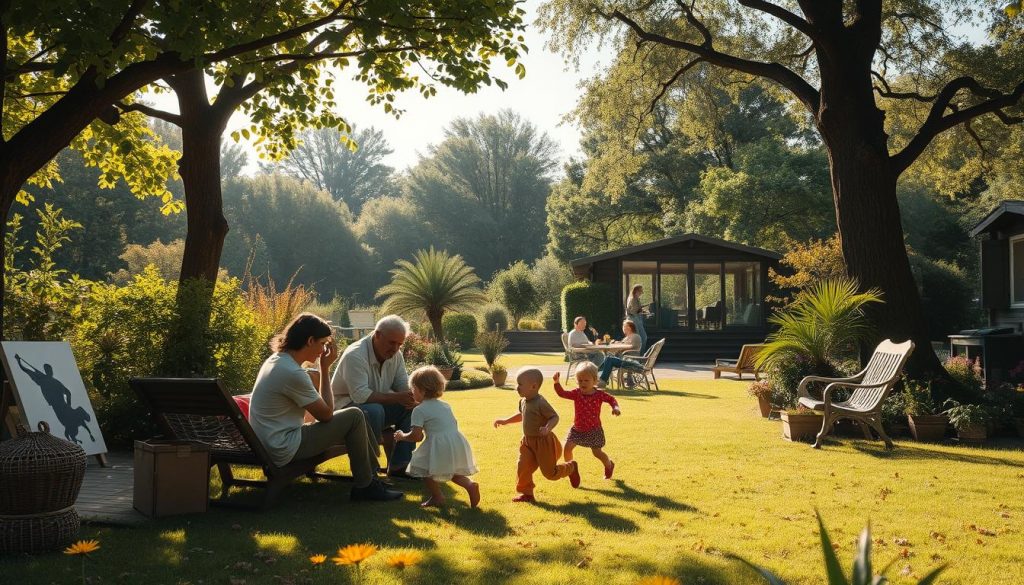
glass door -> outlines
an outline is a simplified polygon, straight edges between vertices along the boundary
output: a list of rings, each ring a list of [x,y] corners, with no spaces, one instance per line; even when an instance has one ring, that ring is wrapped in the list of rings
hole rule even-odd
[[[722,277],[722,265],[719,261],[715,263],[693,263],[694,287],[695,329],[700,331],[721,330],[723,320]]]
[[[658,323],[660,328],[667,329],[689,329],[689,265],[682,263],[661,263],[659,270],[659,288]]]
[[[656,278],[658,271],[658,263],[654,261],[622,261],[622,268],[623,284],[620,298],[624,301],[634,286],[640,284],[643,288],[643,292],[640,297],[640,303],[652,313],[644,322],[645,328],[652,327],[658,327],[657,321],[659,300],[657,296]],[[623,313],[622,318],[625,314],[625,307],[623,303]]]

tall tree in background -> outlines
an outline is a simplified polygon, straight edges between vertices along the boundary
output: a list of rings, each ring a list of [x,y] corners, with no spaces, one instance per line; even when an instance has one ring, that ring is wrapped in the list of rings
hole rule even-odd
[[[174,173],[174,154],[150,140],[152,133],[139,116],[121,116],[112,104],[131,99],[132,94],[158,79],[247,54],[295,38],[333,21],[343,8],[305,0],[213,0],[201,2],[153,2],[146,0],[120,0],[113,2],[67,2],[63,0],[14,1],[0,2],[0,33],[4,38],[0,58],[4,84],[0,88],[0,117],[3,129],[0,143],[0,225],[4,225],[15,200],[28,201],[29,195],[21,189],[27,183],[46,186],[59,178],[59,168],[50,161],[68,145],[84,152],[88,163],[103,170],[99,185],[109,187],[122,177],[135,193],[162,197],[166,213],[181,207],[166,188],[166,178]]]
[[[410,193],[449,249],[458,250],[483,274],[488,275],[516,260],[532,261],[541,255],[546,237],[544,205],[549,192],[556,153],[555,143],[534,125],[511,110],[503,110],[494,115],[481,115],[474,119],[458,118],[445,130],[445,140],[430,149],[430,154],[410,171]],[[478,245],[486,240],[487,246]]]
[[[622,47],[650,66],[644,69],[655,76],[637,79],[634,95],[640,101],[657,101],[672,85],[689,73],[723,68],[773,84],[808,112],[828,151],[833,195],[844,255],[849,271],[864,289],[879,288],[887,301],[870,310],[881,337],[912,338],[918,346],[907,366],[912,375],[922,376],[943,371],[928,340],[927,326],[905,248],[896,193],[897,180],[941,133],[984,117],[1008,124],[1024,121],[1019,104],[1024,93],[1018,43],[1006,42],[1007,34],[977,48],[960,43],[947,32],[956,20],[973,12],[974,4],[966,1],[936,2],[917,0],[796,1],[776,4],[763,0],[739,0],[735,2],[575,2],[571,0],[554,0],[545,6],[542,17],[568,52],[576,51],[595,36],[617,35]],[[895,103],[921,107],[923,121],[898,134],[886,125],[886,109]],[[995,4],[983,3],[981,18],[992,21]]]
[[[382,131],[375,128],[357,129],[354,125],[350,144],[344,140],[344,135],[332,128],[312,129],[300,132],[298,145],[287,156],[275,165],[262,165],[265,171],[280,169],[286,174],[311,182],[314,186],[331,194],[333,200],[345,203],[350,211],[358,215],[366,202],[377,197],[396,194],[392,175],[395,171],[382,161],[393,152]]]

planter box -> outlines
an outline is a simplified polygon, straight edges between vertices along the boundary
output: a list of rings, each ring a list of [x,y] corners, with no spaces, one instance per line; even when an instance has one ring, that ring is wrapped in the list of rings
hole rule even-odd
[[[911,434],[916,441],[927,442],[939,441],[945,438],[949,420],[946,415],[908,415],[908,423],[910,428]]]
[[[811,413],[792,414],[783,410],[781,414],[781,419],[783,422],[783,438],[793,441],[806,441],[813,440],[821,429],[823,419],[822,415]]]
[[[958,431],[958,437],[961,442],[977,444],[983,443],[988,438],[988,430],[986,425],[974,425]]]

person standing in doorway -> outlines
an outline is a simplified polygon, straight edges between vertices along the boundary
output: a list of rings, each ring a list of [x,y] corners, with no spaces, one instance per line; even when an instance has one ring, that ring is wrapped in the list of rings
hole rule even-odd
[[[634,324],[635,328],[635,333],[640,336],[641,342],[640,352],[645,350],[647,339],[647,334],[645,328],[645,320],[646,314],[643,306],[640,301],[640,298],[643,293],[643,286],[640,284],[635,284],[625,299],[625,306],[626,318]]]

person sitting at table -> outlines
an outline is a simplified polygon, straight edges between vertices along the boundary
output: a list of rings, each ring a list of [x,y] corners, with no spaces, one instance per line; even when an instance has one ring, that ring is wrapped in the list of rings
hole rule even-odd
[[[634,360],[617,356],[607,356],[600,368],[599,374],[598,387],[606,387],[611,375],[612,370],[617,367],[621,367],[626,364],[640,365]],[[642,346],[642,340],[636,329],[636,326],[633,321],[627,319],[622,322],[622,331],[624,336],[621,343],[629,343],[632,347],[628,351],[639,352]]]
[[[574,329],[568,333],[568,344],[570,348],[588,348],[593,346],[593,342],[586,336],[587,325],[587,321],[585,317],[581,315],[574,318]],[[596,365],[600,365],[604,359],[604,354],[599,351],[594,351],[585,353],[586,359],[590,361]]]

